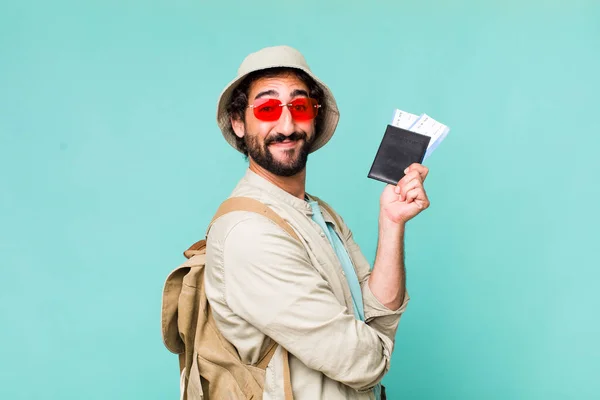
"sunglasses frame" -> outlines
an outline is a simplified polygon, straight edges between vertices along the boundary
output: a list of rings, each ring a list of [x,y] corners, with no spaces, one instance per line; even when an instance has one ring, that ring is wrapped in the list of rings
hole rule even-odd
[[[277,118],[273,120],[264,120],[259,117],[256,113],[256,108],[263,104],[257,105],[255,104],[264,99],[255,100],[254,104],[248,106],[248,108],[252,108],[256,118],[262,121],[270,122],[277,121],[281,117],[282,111],[282,107],[287,107],[293,118],[293,112],[290,107],[295,106],[291,102],[287,103],[284,103],[280,100],[275,98],[266,98],[264,102],[275,100],[279,102],[280,112]],[[301,120],[302,121],[308,121],[312,120],[316,117],[318,113],[318,109],[322,107],[322,105],[318,103],[316,99],[309,97],[298,97],[291,101],[302,99],[307,99],[310,101],[314,102],[313,106],[316,110],[314,115],[311,119]],[[293,119],[297,120],[296,118]]]

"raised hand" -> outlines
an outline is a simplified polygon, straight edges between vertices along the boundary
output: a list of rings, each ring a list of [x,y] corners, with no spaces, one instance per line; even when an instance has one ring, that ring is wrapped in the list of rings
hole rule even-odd
[[[429,207],[430,203],[424,188],[423,184],[429,172],[428,168],[418,163],[414,163],[405,170],[405,176],[395,185],[388,184],[384,189],[380,199],[380,215],[392,222],[399,224],[404,224],[421,212]]]

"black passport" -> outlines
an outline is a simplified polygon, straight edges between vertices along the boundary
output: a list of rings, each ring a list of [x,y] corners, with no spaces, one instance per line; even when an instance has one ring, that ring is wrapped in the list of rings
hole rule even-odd
[[[368,175],[369,178],[377,180],[394,185],[404,176],[404,170],[413,163],[422,163],[425,154],[431,138],[428,136],[412,132],[408,130],[396,127],[388,124],[384,135]]]

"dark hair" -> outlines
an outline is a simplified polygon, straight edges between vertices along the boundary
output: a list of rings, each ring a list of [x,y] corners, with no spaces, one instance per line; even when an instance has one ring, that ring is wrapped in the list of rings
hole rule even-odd
[[[248,105],[248,95],[251,85],[257,80],[263,78],[269,78],[284,75],[293,74],[305,84],[308,88],[309,96],[316,99],[321,106],[315,120],[315,136],[319,134],[323,119],[326,110],[324,102],[324,93],[321,87],[305,72],[296,68],[284,67],[275,67],[267,69],[253,72],[246,76],[233,91],[226,108],[228,117],[245,122],[245,111]],[[237,147],[243,152],[246,157],[248,156],[247,148],[243,138],[239,138],[234,132],[230,121],[228,127],[229,132],[236,140]]]

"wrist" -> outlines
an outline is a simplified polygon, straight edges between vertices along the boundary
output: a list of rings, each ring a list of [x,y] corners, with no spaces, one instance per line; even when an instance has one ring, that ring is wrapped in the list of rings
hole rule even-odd
[[[404,231],[406,226],[406,221],[402,220],[398,222],[392,220],[385,215],[383,211],[379,214],[379,222],[380,232],[391,232],[389,233],[395,232],[401,235]]]

